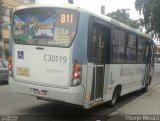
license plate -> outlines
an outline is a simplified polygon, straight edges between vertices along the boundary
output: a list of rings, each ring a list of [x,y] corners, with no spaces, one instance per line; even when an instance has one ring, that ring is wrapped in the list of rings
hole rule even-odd
[[[28,68],[20,67],[16,67],[16,73],[17,75],[29,77],[30,75],[30,69]]]
[[[33,93],[35,94],[42,95],[47,95],[47,91],[45,90],[37,89],[33,89]]]

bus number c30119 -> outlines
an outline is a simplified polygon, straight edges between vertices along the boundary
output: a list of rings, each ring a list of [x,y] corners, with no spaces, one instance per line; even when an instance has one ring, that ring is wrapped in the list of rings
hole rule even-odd
[[[59,56],[55,55],[45,54],[44,56],[44,60],[47,61],[55,62],[66,63],[67,61],[67,57],[65,56]]]

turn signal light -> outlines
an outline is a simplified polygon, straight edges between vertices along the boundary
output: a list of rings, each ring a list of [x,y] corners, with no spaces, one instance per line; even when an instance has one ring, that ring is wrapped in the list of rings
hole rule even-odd
[[[11,70],[12,68],[12,64],[8,64],[8,69]]]
[[[8,68],[9,70],[12,69],[12,57],[10,56],[8,57],[8,61],[9,65],[8,63]]]
[[[79,64],[75,64],[74,67],[75,72],[76,71],[80,71],[81,70],[81,66]]]
[[[81,84],[82,79],[82,75],[81,74],[82,68],[80,64],[76,61],[74,65],[73,66],[72,80],[71,84],[72,88],[73,86],[77,86]]]

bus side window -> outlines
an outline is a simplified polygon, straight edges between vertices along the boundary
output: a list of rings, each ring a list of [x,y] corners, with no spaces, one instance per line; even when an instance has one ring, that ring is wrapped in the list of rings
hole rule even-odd
[[[93,44],[93,49],[94,47],[93,51],[94,51],[95,50],[96,40],[97,39],[96,34],[96,29],[94,27],[93,32],[93,40],[92,38]],[[93,52],[93,60],[94,62],[96,60],[95,55],[95,53]]]
[[[137,59],[138,57],[138,62],[145,62],[146,58],[146,53],[145,52],[147,48],[146,47],[146,43],[145,39],[144,39],[140,37],[138,37],[138,52]]]
[[[136,39],[136,35],[129,33],[128,36],[127,43],[127,47],[126,51],[128,52],[126,52],[127,56],[126,54],[127,60],[127,62],[136,62],[137,61],[136,50],[136,42],[137,44]]]
[[[115,62],[125,62],[125,31],[119,29],[113,28],[112,37],[113,35],[112,44],[112,54],[113,52],[112,61]]]
[[[94,49],[95,53],[95,57],[94,55],[95,61],[97,64],[101,64],[104,63],[104,46],[105,36],[105,32],[103,27],[100,26],[102,25],[96,25],[93,27],[95,27],[93,31],[94,31],[93,42],[94,40],[95,46],[95,51]]]

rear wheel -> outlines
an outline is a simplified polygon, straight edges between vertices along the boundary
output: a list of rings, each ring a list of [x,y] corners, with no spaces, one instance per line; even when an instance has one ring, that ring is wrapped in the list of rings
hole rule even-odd
[[[152,77],[150,75],[149,79],[149,83],[145,85],[146,86],[142,88],[141,91],[143,92],[147,92],[148,90],[148,88],[151,83]]]
[[[113,93],[112,99],[109,101],[109,106],[113,107],[117,102],[119,97],[118,89],[116,88]]]
[[[140,90],[143,92],[147,92],[148,91],[148,87],[150,86],[146,86]]]

